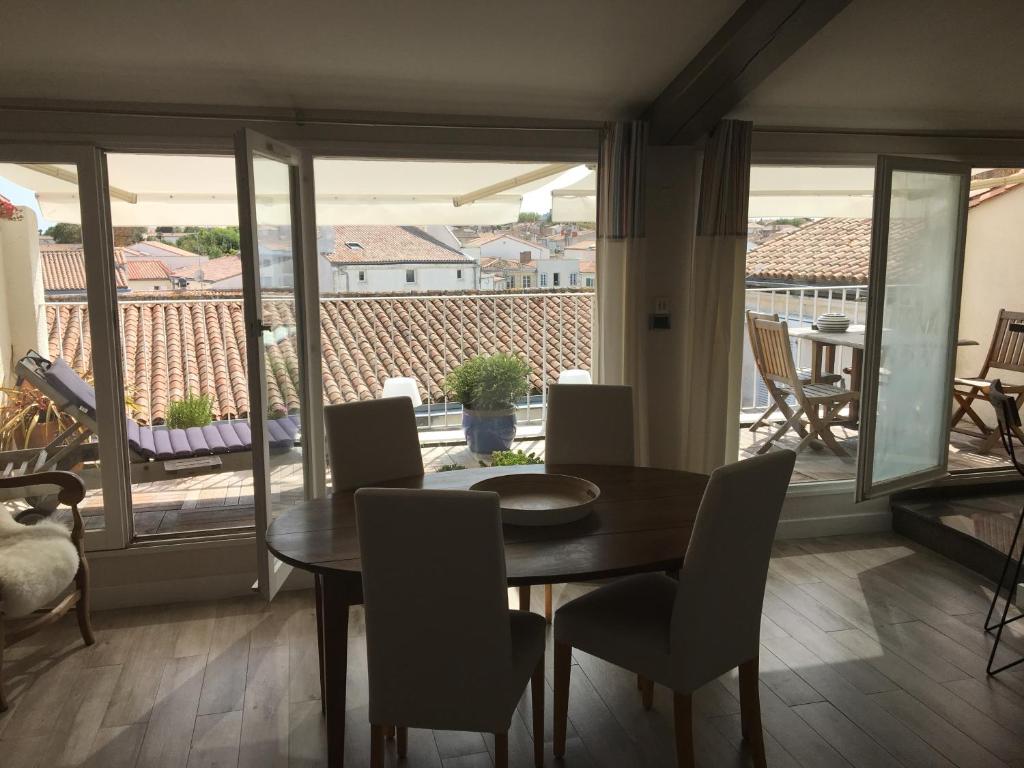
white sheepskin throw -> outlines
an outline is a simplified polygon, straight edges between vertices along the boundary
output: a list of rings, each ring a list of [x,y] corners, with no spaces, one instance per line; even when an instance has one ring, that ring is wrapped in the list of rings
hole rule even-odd
[[[16,522],[7,509],[0,508],[0,605],[5,616],[12,617],[24,616],[46,605],[62,594],[77,574],[79,562],[78,554],[70,538],[70,531],[62,524],[47,519],[30,526]]]

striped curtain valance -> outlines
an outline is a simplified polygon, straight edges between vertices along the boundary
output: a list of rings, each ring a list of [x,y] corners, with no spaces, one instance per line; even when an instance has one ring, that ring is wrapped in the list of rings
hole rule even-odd
[[[643,178],[648,132],[648,124],[642,121],[608,123],[605,130],[601,150],[598,190],[598,230],[601,237],[614,240],[621,240],[644,236],[644,197]]]
[[[717,235],[746,237],[749,199],[752,126],[750,121],[722,120],[714,128],[704,148],[698,216],[696,231],[697,236],[713,236]]]

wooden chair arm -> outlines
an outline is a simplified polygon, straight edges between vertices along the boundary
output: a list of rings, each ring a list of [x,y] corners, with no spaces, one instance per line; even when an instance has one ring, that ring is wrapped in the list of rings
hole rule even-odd
[[[0,478],[0,489],[6,489],[25,488],[40,485],[53,485],[61,488],[57,499],[62,503],[69,506],[75,506],[84,499],[85,493],[84,483],[78,475],[67,471],[48,471],[4,478]]]
[[[55,470],[10,477],[0,479],[0,489],[25,488],[42,485],[50,485],[59,487],[58,501],[70,507],[73,517],[73,525],[71,533],[72,540],[81,555],[84,551],[83,543],[85,528],[78,506],[85,496],[85,487],[81,478],[72,472]]]

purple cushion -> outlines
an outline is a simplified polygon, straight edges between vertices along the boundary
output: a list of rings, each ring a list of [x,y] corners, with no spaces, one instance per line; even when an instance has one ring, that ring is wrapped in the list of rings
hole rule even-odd
[[[149,429],[154,442],[154,447],[156,458],[160,460],[167,460],[175,458],[172,448],[168,430],[159,429],[157,430]]]
[[[201,428],[204,439],[209,450],[213,454],[218,454],[227,453],[228,449],[220,433],[215,424],[211,423]]]
[[[212,453],[207,443],[203,429],[199,427],[190,427],[185,430],[185,436],[189,446],[192,455],[196,456],[209,455]]]
[[[172,429],[168,431],[172,451],[173,450],[175,458],[187,458],[193,456],[192,451],[186,436],[186,430],[182,429]]]
[[[251,434],[240,435],[235,423],[231,422],[217,422],[210,426],[215,426],[224,444],[226,452],[237,452],[251,449]],[[246,425],[246,433],[248,429]]]
[[[56,358],[44,372],[45,379],[58,393],[71,403],[80,407],[93,418],[96,418],[96,402],[94,388],[86,382],[61,358]]]

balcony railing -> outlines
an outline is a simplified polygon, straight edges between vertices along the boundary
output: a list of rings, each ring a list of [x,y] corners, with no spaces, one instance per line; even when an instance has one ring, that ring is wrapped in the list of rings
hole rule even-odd
[[[850,319],[852,324],[862,324],[866,322],[868,288],[865,284],[840,286],[794,286],[747,289],[745,293],[745,309],[766,313],[776,313],[787,322],[790,328],[810,327],[821,314],[828,312],[844,312]],[[741,409],[745,412],[759,411],[769,405],[769,396],[755,366],[749,344],[749,336],[745,328],[741,399]],[[805,339],[792,341],[794,358],[797,367],[811,367],[811,343]],[[841,346],[837,351],[837,370],[848,368],[852,361],[852,350]],[[846,377],[847,387],[850,380]]]

